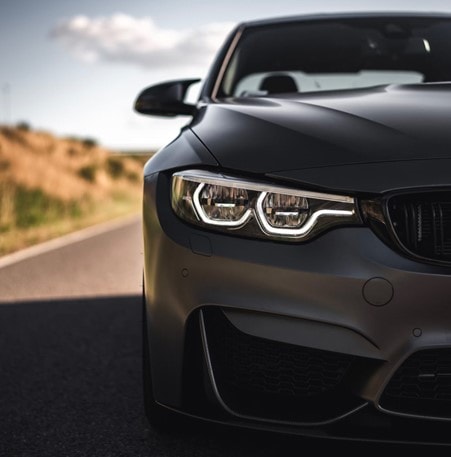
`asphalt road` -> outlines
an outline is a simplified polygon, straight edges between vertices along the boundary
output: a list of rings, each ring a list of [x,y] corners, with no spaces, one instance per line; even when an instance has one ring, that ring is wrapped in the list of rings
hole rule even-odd
[[[79,239],[54,249],[46,248],[25,256],[0,262],[0,387],[0,457],[23,456],[197,456],[201,457],[250,456],[260,457],[298,455],[322,452],[350,454],[372,451],[387,452],[387,446],[332,442],[221,428],[208,427],[200,424],[183,432],[161,433],[147,425],[142,406],[140,308],[142,254],[140,220],[133,220]]]

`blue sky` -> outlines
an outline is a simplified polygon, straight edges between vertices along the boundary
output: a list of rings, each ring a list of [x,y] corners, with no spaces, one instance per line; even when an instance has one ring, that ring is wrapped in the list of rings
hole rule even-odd
[[[440,11],[451,12],[451,1],[437,0],[422,1],[382,0],[371,2],[364,0],[318,0],[314,1],[288,0],[267,1],[235,0],[130,0],[126,1],[108,0],[2,0],[0,8],[0,123],[29,122],[33,127],[64,135],[95,138],[102,144],[115,149],[151,149],[159,147],[172,139],[186,119],[169,120],[140,116],[132,111],[132,104],[138,92],[144,87],[163,80],[190,77],[203,77],[216,49],[224,36],[236,23],[245,20],[304,13],[350,11]]]

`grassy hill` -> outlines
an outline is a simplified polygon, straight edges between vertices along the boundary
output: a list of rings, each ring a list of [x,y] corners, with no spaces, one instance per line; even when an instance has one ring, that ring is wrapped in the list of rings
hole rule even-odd
[[[141,199],[142,181],[142,166],[151,155],[126,155],[116,154],[96,145],[95,141],[89,139],[57,138],[49,133],[30,130],[26,125],[16,127],[0,127],[0,255],[106,220],[139,211]]]

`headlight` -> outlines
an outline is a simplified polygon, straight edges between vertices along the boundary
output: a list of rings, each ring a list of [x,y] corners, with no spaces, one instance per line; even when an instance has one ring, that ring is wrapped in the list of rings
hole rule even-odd
[[[172,178],[172,193],[171,198],[172,206],[177,215],[190,223],[216,230],[248,236],[296,241],[310,238],[319,232],[338,224],[353,224],[360,223],[353,197],[303,191],[280,186],[254,182],[199,170],[191,170],[175,173]]]
[[[232,227],[238,227],[244,224],[252,216],[252,211],[249,205],[248,191],[245,189],[223,186],[215,184],[209,184],[201,183],[196,188],[193,195],[193,203],[198,215],[206,224],[211,224]]]

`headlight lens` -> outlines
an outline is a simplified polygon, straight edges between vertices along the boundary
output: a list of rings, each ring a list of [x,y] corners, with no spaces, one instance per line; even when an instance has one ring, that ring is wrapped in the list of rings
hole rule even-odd
[[[242,225],[248,220],[252,213],[249,203],[248,193],[246,189],[229,187],[213,184],[205,184],[201,183],[194,192],[194,198],[193,203],[198,214],[205,223],[215,223],[220,225],[234,227]]]
[[[194,224],[247,236],[288,240],[294,241],[308,239],[331,226],[339,224],[356,224],[361,222],[357,214],[353,197],[310,192],[262,183],[254,182],[199,170],[190,170],[176,173],[172,176],[172,206],[177,215],[183,219]]]
[[[308,217],[308,208],[309,210],[308,200],[304,197],[293,195],[283,194],[270,192],[266,192],[258,199],[261,199],[260,207],[264,218],[272,228],[297,228],[301,227]]]

